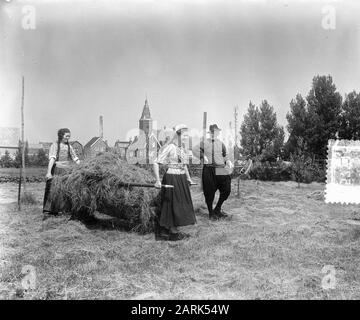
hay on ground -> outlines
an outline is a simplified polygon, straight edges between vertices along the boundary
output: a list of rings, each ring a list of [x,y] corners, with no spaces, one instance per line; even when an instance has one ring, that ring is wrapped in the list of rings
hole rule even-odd
[[[96,211],[121,219],[125,222],[127,228],[140,232],[148,232],[153,230],[153,221],[160,204],[159,190],[154,188],[136,187],[125,187],[121,184],[128,183],[154,183],[154,177],[149,171],[130,164],[117,158],[117,156],[111,153],[105,153],[101,155],[82,161],[80,165],[73,166],[68,172],[60,176],[55,176],[52,185],[50,199],[61,205],[67,211],[75,215],[79,214],[84,215],[91,215]]]

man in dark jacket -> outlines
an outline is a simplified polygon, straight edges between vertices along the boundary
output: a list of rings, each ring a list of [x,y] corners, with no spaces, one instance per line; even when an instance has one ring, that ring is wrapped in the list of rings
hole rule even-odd
[[[197,145],[192,150],[194,155],[200,154],[200,158],[204,156],[204,164],[202,174],[202,182],[205,199],[209,212],[209,218],[212,220],[217,220],[228,216],[221,208],[223,204],[230,194],[231,190],[231,179],[229,171],[225,166],[229,160],[227,154],[225,145],[218,137],[221,131],[215,123],[209,127],[210,134],[210,138],[204,141],[204,146]],[[214,196],[218,189],[220,193],[219,199],[214,209],[213,206]]]

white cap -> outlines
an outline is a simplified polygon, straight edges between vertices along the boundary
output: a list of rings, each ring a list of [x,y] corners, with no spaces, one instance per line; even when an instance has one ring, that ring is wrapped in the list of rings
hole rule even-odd
[[[188,129],[188,127],[184,124],[179,124],[174,127],[174,131],[177,132],[184,129]]]

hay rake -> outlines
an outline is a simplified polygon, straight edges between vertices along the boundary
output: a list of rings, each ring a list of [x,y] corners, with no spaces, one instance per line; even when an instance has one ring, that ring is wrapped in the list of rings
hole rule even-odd
[[[155,188],[155,186],[154,184],[142,183],[120,183],[122,184],[118,184],[118,186],[125,187],[142,187],[151,188]],[[173,187],[175,186],[171,185],[162,184],[161,187],[164,188],[175,188]]]
[[[241,178],[247,174],[250,170],[253,164],[251,159],[249,159],[249,160],[241,162],[239,165],[235,166],[235,168],[240,169],[239,174],[237,181],[237,196],[239,199],[240,195],[240,182]]]
[[[143,187],[152,188],[156,188],[154,184],[148,183],[121,183],[117,185],[121,187]],[[161,188],[168,188],[170,189],[175,187],[172,185],[163,184],[162,183]],[[192,183],[189,185],[194,186],[192,185],[197,185],[197,183]]]

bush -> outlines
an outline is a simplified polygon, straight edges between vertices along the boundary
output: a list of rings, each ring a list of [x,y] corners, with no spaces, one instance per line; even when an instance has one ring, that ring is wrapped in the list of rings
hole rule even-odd
[[[15,167],[14,166],[14,161],[10,156],[10,154],[8,150],[6,150],[4,155],[0,157],[0,167],[7,168]]]
[[[295,155],[291,154],[290,157],[292,163],[291,167],[293,180],[299,183],[308,183],[316,181],[317,182],[325,182],[326,178],[326,168],[315,162],[309,157],[304,155],[295,154]]]
[[[308,180],[311,180],[308,182],[314,182],[312,181],[319,182],[325,182],[326,180],[326,167],[320,165],[316,163],[311,163],[309,170],[310,171],[308,175]]]
[[[319,165],[310,161],[305,163],[299,161],[293,162],[289,165],[288,163],[282,161],[276,162],[271,163],[266,161],[266,162],[255,161],[249,175],[251,179],[261,180],[266,181],[295,181],[299,183],[322,182],[326,181],[326,169]]]
[[[287,181],[292,180],[292,174],[291,167],[282,162],[271,163],[267,161],[265,162],[255,161],[252,168],[249,174],[251,179],[263,180],[268,181]]]
[[[291,166],[288,165],[283,162],[279,162],[279,163],[277,167],[277,171],[276,176],[282,181],[287,181],[291,180]]]

